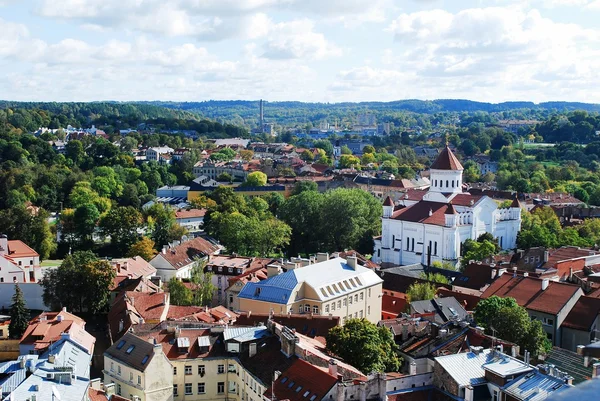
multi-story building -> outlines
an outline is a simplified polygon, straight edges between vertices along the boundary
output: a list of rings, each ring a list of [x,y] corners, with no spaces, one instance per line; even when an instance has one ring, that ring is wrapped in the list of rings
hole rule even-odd
[[[205,176],[216,181],[220,175],[225,173],[230,175],[234,180],[241,181],[245,181],[249,173],[247,163],[233,161],[231,162],[214,162],[210,160],[205,161],[201,161],[195,164],[192,171],[195,177]]]
[[[382,236],[375,239],[374,262],[398,265],[405,265],[419,263],[430,265],[435,261],[443,262],[447,261],[456,262],[460,257],[462,243],[468,239],[476,240],[483,233],[490,233],[497,239],[501,249],[513,249],[516,245],[516,238],[521,226],[521,207],[516,198],[508,208],[499,208],[497,203],[488,196],[463,193],[463,167],[449,147],[445,147],[430,168],[430,191],[422,192],[418,200],[413,199],[407,194],[397,206],[389,196],[383,203]]]
[[[201,237],[191,239],[185,239],[181,241],[175,241],[163,247],[162,251],[151,260],[150,264],[157,269],[157,274],[163,281],[167,282],[172,277],[176,277],[182,279],[191,277],[191,271],[198,261],[203,260],[207,260],[209,255],[217,255],[220,251],[221,247]]]
[[[339,257],[330,258],[327,254],[318,254],[317,263],[304,266],[300,263],[284,265],[289,270],[283,274],[281,266],[271,265],[267,266],[269,279],[258,282],[247,282],[238,295],[240,310],[261,313],[301,313],[338,316],[344,322],[350,318],[364,318],[376,324],[380,319],[381,313],[382,281],[373,270],[358,264],[356,256],[347,255],[345,260]]]
[[[114,384],[115,392],[118,395],[141,401],[158,401],[173,400],[173,369],[167,357],[164,353],[162,344],[150,342],[127,332],[119,341],[106,350],[104,354],[104,368],[103,372],[105,384]]]
[[[40,264],[40,258],[38,253],[22,241],[18,240],[8,240],[7,235],[0,235],[0,283],[8,282],[11,283],[35,283],[42,279],[43,273]]]
[[[151,147],[146,150],[146,159],[149,161],[159,161],[161,155],[168,154],[172,154],[175,150],[167,146],[163,146],[161,147]]]

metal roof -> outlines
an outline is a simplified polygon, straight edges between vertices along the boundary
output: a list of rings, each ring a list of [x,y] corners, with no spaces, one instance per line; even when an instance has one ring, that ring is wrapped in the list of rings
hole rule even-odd
[[[225,342],[226,341],[232,340],[240,342],[245,342],[254,340],[262,338],[270,335],[270,333],[266,327],[267,326],[257,326],[255,327],[229,327],[225,329],[223,333]]]
[[[564,391],[571,387],[563,381],[555,377],[543,374],[537,371],[534,371],[510,382],[504,389],[505,392],[518,400],[536,401],[540,401],[544,400],[551,395]]]
[[[487,349],[476,354],[472,352],[455,354],[446,356],[436,357],[435,361],[456,381],[459,386],[476,385],[486,383],[483,365],[487,362],[491,360],[491,350]]]
[[[497,375],[503,376],[503,377],[516,375],[531,371],[534,367],[529,366],[523,362],[517,359],[504,354],[500,354],[502,355],[489,362],[483,365],[484,370],[488,370]]]

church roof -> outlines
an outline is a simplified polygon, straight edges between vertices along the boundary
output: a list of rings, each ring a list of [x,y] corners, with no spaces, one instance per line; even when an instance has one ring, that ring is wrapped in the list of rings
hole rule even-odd
[[[383,204],[383,206],[394,206],[394,203],[391,197],[389,196],[387,196]]]
[[[413,205],[397,210],[392,214],[392,219],[404,221],[443,226],[445,225],[445,212],[448,206],[446,203],[427,201],[421,201]]]
[[[457,214],[456,210],[455,210],[453,205],[450,202],[447,207],[445,213],[445,214],[450,215],[452,215]]]
[[[518,199],[515,197],[513,200],[512,204],[509,206],[512,208],[521,208],[521,205]]]
[[[462,170],[464,169],[462,165],[447,145],[440,153],[437,158],[435,162],[431,165],[430,169],[445,170]]]

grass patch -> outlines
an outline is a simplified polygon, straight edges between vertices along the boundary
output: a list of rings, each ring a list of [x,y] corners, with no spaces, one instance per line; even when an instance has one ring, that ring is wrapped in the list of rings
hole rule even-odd
[[[55,267],[59,266],[62,262],[62,260],[45,260],[40,263],[41,267]]]

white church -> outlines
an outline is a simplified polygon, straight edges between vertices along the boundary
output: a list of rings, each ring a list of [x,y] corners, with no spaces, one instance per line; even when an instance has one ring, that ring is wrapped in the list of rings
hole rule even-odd
[[[460,257],[462,243],[468,239],[476,240],[481,234],[490,233],[497,239],[501,249],[515,248],[517,235],[521,227],[521,208],[516,198],[509,208],[499,208],[497,202],[487,196],[473,195],[462,191],[462,183],[463,167],[451,150],[446,145],[430,168],[430,180],[431,186],[428,191],[409,190],[396,205],[389,196],[383,203],[382,236],[375,238],[373,262],[384,264],[403,265],[419,263],[429,265],[435,261],[456,263]]]

